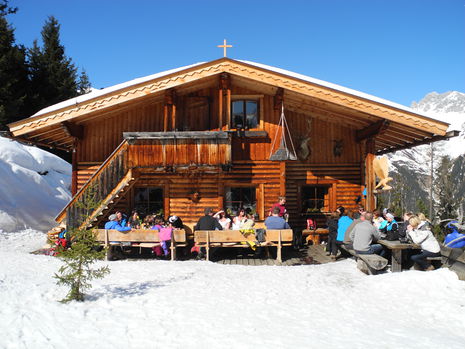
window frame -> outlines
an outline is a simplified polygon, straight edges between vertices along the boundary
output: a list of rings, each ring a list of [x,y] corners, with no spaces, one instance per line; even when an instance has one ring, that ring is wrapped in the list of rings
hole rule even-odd
[[[164,215],[165,213],[165,188],[162,184],[157,186],[139,186],[134,188],[133,199],[133,208],[139,212],[139,214],[146,215],[157,213],[150,209],[150,205],[158,203],[160,207],[159,214]],[[147,197],[147,202],[146,200],[147,207],[146,212],[144,212],[137,206],[138,204],[137,198],[138,190],[140,190],[143,189],[148,190]],[[157,201],[150,201],[150,192],[148,192],[152,189],[157,189],[161,191],[161,199]]]
[[[236,188],[234,189],[243,188],[249,188],[255,190],[253,191],[255,198],[254,207],[256,218],[258,214],[261,219],[259,210],[260,206],[259,201],[259,192],[258,194],[259,187],[256,185],[249,183],[225,183],[223,187],[223,207],[226,211],[228,209],[227,202],[236,202],[234,201],[227,201],[227,189]],[[232,212],[233,215],[237,212]],[[240,207],[244,208],[244,206],[240,206]]]
[[[232,96],[230,106],[231,113],[230,118],[230,124],[232,129],[244,129],[249,130],[256,129],[260,128],[262,116],[261,115],[261,98],[256,96],[244,96],[235,96],[237,97]],[[250,127],[246,126],[247,117],[246,113],[247,109],[247,102],[252,102],[256,103],[256,107],[257,109],[256,114],[256,118],[257,118],[255,127]],[[243,107],[244,117],[243,115],[244,126],[241,128],[237,128],[234,119],[235,119],[233,111],[234,110],[233,105],[237,102],[243,102]]]
[[[298,210],[299,214],[303,215],[307,215],[333,212],[336,208],[336,185],[337,181],[333,180],[316,180],[314,181],[304,181],[297,184],[298,188],[297,196],[298,202]],[[304,211],[303,199],[303,187],[320,187],[327,188],[327,193],[323,199],[326,204],[318,211],[310,212]]]

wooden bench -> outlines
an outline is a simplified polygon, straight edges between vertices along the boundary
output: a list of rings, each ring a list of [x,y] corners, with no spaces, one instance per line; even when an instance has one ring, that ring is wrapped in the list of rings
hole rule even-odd
[[[238,230],[206,230],[204,231],[200,230],[194,232],[194,242],[200,247],[206,247],[206,259],[209,260],[209,247],[250,247],[249,242],[256,242],[255,234],[243,234]],[[257,246],[277,246],[277,256],[276,260],[282,264],[282,246],[291,246],[293,239],[293,233],[292,229],[286,229],[284,230],[266,230],[265,237],[265,242],[258,243]]]
[[[329,230],[327,229],[322,228],[319,228],[315,229],[306,229],[302,230],[302,237],[306,237],[307,244],[310,241],[312,241],[313,245],[319,245],[322,239],[326,239],[327,240],[329,232]]]
[[[343,245],[340,247],[345,250],[349,254],[355,257],[357,261],[357,268],[363,272],[369,275],[375,275],[384,269],[385,269],[389,261],[385,258],[376,254],[357,254],[354,250],[350,249]]]
[[[159,238],[159,231],[150,229],[146,230],[142,229],[137,229],[127,232],[120,232],[116,230],[96,229],[96,239],[109,250],[111,246],[119,246],[129,242],[131,247],[139,247],[150,248],[161,245],[161,242]],[[173,230],[171,237],[171,243],[170,247],[171,253],[171,260],[174,260],[176,256],[176,247],[183,247],[187,246],[186,237],[186,233],[184,229],[179,230]]]

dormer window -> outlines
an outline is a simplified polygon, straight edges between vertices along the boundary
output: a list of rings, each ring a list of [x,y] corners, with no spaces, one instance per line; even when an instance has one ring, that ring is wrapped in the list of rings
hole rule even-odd
[[[257,128],[259,123],[258,101],[254,100],[241,99],[232,101],[232,123],[232,128],[241,129],[250,129]]]

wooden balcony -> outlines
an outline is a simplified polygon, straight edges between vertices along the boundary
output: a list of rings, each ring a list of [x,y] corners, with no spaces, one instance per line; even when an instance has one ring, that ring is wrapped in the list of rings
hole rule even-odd
[[[130,144],[128,158],[131,167],[150,167],[154,168],[171,167],[177,169],[187,168],[190,166],[212,166],[231,165],[231,141],[232,137],[230,133],[219,131],[187,131],[185,132],[131,132],[123,133],[123,137]]]

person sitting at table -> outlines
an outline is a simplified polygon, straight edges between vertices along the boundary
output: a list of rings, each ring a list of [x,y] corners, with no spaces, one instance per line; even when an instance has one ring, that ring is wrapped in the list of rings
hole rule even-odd
[[[353,243],[354,250],[358,254],[379,254],[380,256],[384,256],[384,250],[382,245],[375,243],[381,238],[380,233],[372,224],[373,214],[370,212],[364,212],[364,220],[356,225],[352,230],[350,234],[350,238]]]
[[[399,239],[401,242],[405,242],[408,240],[407,235],[407,228],[409,224],[409,219],[415,215],[411,212],[405,212],[403,216],[403,222],[399,222],[398,225],[398,231]]]
[[[112,214],[108,217],[109,221],[105,224],[104,228],[108,230],[115,229],[113,230],[117,230],[121,232],[127,232],[132,230],[132,228],[131,227],[123,226],[121,225],[119,220],[117,214]]]
[[[347,215],[345,208],[343,206],[339,206],[336,211],[340,213],[340,217],[338,221],[338,228],[336,240],[336,243],[339,249],[344,242],[344,236],[346,231],[353,221],[353,219]],[[342,249],[340,253],[343,253]]]
[[[428,230],[432,230],[432,225],[430,221],[426,218],[425,214],[421,213],[418,213],[417,215],[421,222],[418,228],[419,229]]]
[[[243,229],[253,229],[255,222],[253,214],[249,213],[247,213],[246,217],[246,221],[243,223],[242,228]]]
[[[213,215],[213,217],[217,219],[221,226],[222,226],[223,230],[229,230],[231,225],[231,220],[228,216],[227,218],[225,211],[222,209]]]
[[[373,211],[373,224],[377,229],[381,231],[387,224],[387,222],[383,217],[380,211],[381,210],[377,210]]]
[[[243,228],[243,224],[245,223],[247,219],[246,215],[245,210],[244,208],[240,208],[237,213],[237,215],[233,218],[232,225],[232,230],[239,230]]]
[[[223,230],[221,225],[216,218],[213,217],[213,210],[209,207],[204,208],[204,216],[202,216],[194,227],[194,231],[203,230]],[[191,250],[191,253],[197,253],[197,259],[203,258],[205,251],[205,247],[199,248],[199,245],[194,245]],[[212,248],[212,255],[214,254],[215,250]]]
[[[350,238],[350,234],[354,227],[359,223],[365,220],[365,215],[366,211],[362,211],[360,217],[358,218],[353,220],[352,222],[346,230],[344,234],[344,238],[343,242],[345,246],[349,249],[353,249],[353,245],[351,240]]]
[[[175,215],[173,215],[168,218],[168,222],[171,223],[173,229],[183,229],[184,227],[182,220],[179,216]]]
[[[115,213],[117,216],[117,218],[121,226],[126,227],[128,224],[128,218],[126,214],[124,212],[120,211],[116,211]]]
[[[384,216],[386,217],[387,225],[381,231],[382,236],[387,240],[392,241],[397,240],[399,239],[398,228],[398,224],[395,219],[394,215],[392,213],[388,213]]]
[[[410,257],[412,261],[418,265],[422,270],[434,270],[434,266],[428,264],[427,257],[437,257],[441,256],[440,251],[440,246],[430,229],[420,229],[421,219],[417,216],[413,216],[409,221],[409,225],[407,228],[408,234],[409,236],[415,244],[419,244],[421,247],[421,252]]]
[[[142,223],[138,213],[136,210],[133,210],[130,217],[129,218],[128,223],[127,225],[132,228],[136,229],[140,229]]]
[[[286,229],[290,229],[290,227],[288,223],[283,218],[279,216],[280,212],[280,208],[278,207],[274,207],[272,211],[272,215],[266,218],[264,223],[267,229],[273,230],[274,229],[279,230]]]

